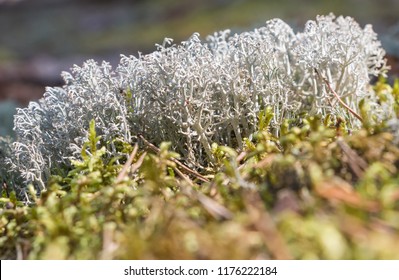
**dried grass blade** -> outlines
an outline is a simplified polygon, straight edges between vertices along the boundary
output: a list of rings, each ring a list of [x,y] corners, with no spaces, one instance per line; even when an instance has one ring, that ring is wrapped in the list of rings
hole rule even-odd
[[[129,157],[127,161],[124,165],[115,182],[117,184],[121,182],[126,175],[129,169],[129,168],[132,164],[134,157],[135,157],[138,150],[138,146],[137,143],[136,143],[132,152]]]

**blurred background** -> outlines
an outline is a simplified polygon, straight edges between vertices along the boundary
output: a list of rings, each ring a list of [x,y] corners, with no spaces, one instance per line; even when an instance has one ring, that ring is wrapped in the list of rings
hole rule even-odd
[[[313,19],[319,14],[327,14],[332,12],[336,15],[352,16],[363,26],[368,23],[372,24],[388,54],[389,63],[392,67],[391,78],[399,76],[399,0],[296,0],[247,0],[119,0],[112,1],[102,0],[0,0],[0,137],[12,133],[12,122],[16,107],[25,107],[30,101],[39,99],[44,92],[46,86],[58,86],[63,84],[59,74],[75,64],[81,65],[86,59],[93,58],[99,61],[106,60],[117,66],[121,53],[126,55],[153,52],[156,43],[162,43],[164,37],[174,38],[176,43],[186,39],[194,32],[199,32],[203,37],[216,31],[228,28],[237,32],[262,26],[265,21],[274,18],[281,18],[295,28],[302,29],[306,20]]]

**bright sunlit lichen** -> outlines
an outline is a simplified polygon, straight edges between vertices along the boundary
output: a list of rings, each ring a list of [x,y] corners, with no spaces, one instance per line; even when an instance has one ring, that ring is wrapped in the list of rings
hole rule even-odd
[[[198,170],[216,163],[217,159],[212,151],[212,144],[225,145],[243,150],[246,139],[251,138],[265,120],[261,118],[263,110],[269,110],[267,126],[274,136],[280,136],[286,125],[294,125],[296,119],[304,114],[321,116],[335,122],[341,119],[349,129],[360,128],[360,120],[354,116],[360,113],[359,103],[366,102],[377,122],[393,115],[391,96],[381,101],[369,84],[371,76],[385,75],[384,51],[370,25],[362,29],[351,17],[317,16],[316,21],[307,21],[303,32],[296,33],[280,19],[267,21],[265,26],[239,34],[231,34],[229,30],[216,33],[201,41],[198,34],[194,33],[188,40],[176,46],[167,38],[153,53],[137,56],[122,56],[120,63],[114,70],[106,61],[100,65],[90,59],[80,67],[75,65],[70,73],[64,72],[65,86],[47,89],[43,98],[18,111],[14,118],[16,139],[12,146],[13,150],[7,164],[25,186],[32,182],[38,191],[44,190],[51,174],[57,174],[71,167],[71,160],[79,159],[83,145],[87,138],[87,130],[90,120],[95,120],[98,134],[105,145],[108,156],[120,154],[115,139],[128,143],[135,142],[139,133],[153,144],[158,145],[164,141],[170,141],[175,151],[181,154],[187,164]]]

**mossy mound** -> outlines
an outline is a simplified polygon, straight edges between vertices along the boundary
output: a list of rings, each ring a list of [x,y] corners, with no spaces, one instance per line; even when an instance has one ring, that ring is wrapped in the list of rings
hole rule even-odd
[[[91,123],[89,140],[82,150],[82,160],[73,162],[74,169],[66,176],[53,176],[46,191],[38,197],[31,187],[32,205],[24,206],[3,184],[0,215],[0,258],[5,259],[395,259],[399,257],[399,151],[397,130],[393,121],[378,123],[372,121],[373,113],[363,108],[363,128],[352,132],[347,130],[344,122],[304,116],[294,120],[287,120],[278,139],[268,131],[269,111],[261,118],[259,131],[250,139],[245,139],[245,148],[241,151],[214,144],[211,148],[217,163],[200,174],[179,163],[177,154],[169,150],[171,144],[163,143],[158,149],[142,137],[136,146],[123,142],[115,145],[124,156],[109,159],[96,134],[94,122]],[[375,88],[380,95],[392,94],[398,105],[399,87],[397,82],[393,88],[381,80]]]

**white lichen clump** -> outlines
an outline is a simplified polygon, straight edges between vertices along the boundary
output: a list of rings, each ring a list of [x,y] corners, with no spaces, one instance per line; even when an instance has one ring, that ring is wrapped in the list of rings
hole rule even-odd
[[[269,106],[275,113],[271,125],[271,132],[278,135],[283,118],[293,118],[305,112],[311,115],[333,116],[345,119],[349,127],[356,128],[361,124],[349,111],[340,105],[316,71],[325,78],[342,100],[355,112],[359,112],[359,101],[366,99],[376,114],[382,118],[392,113],[378,104],[375,94],[369,85],[371,76],[376,76],[386,73],[384,51],[370,25],[362,29],[351,17],[318,16],[316,21],[308,21],[303,32],[295,34],[287,24],[278,19],[268,21],[265,26],[252,31],[233,35],[227,30],[209,36],[202,43],[197,33],[179,45],[172,45],[172,39],[166,39],[152,54],[135,56],[122,56],[120,64],[115,70],[106,61],[100,65],[89,59],[82,67],[74,66],[71,73],[62,73],[66,86],[47,89],[42,99],[24,109],[19,109],[15,117],[15,131],[18,139],[13,144],[12,169],[20,175],[25,184],[33,183],[38,190],[43,190],[52,172],[70,164],[70,160],[79,158],[80,150],[87,138],[87,130],[90,120],[94,118],[99,134],[111,153],[117,151],[111,141],[117,138],[130,143],[138,133],[156,145],[164,141],[171,141],[176,151],[182,154],[188,164],[197,167],[209,165],[214,160],[210,144],[215,143],[241,148],[244,140],[256,131],[260,112]]]

